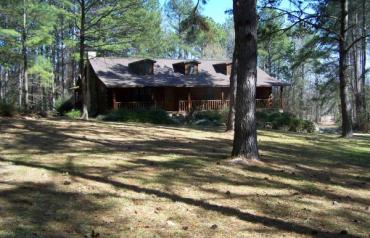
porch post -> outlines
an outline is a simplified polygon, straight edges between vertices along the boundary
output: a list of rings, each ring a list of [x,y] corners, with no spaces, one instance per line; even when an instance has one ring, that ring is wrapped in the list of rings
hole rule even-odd
[[[114,89],[112,90],[113,96],[113,108],[114,110],[118,109],[116,101],[116,94]]]
[[[218,110],[223,110],[225,107],[225,101],[224,92],[222,88],[221,90],[221,97],[222,101],[221,104],[221,108],[218,108]]]
[[[191,93],[189,88],[188,97],[188,111],[191,111],[192,106],[191,97]]]
[[[154,102],[154,107],[157,108],[157,102],[154,91],[152,94],[152,99]]]
[[[283,110],[284,109],[283,106],[283,86],[280,86],[280,109]]]

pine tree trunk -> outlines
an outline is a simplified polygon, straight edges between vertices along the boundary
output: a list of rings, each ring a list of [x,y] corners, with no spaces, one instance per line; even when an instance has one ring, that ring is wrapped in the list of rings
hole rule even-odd
[[[27,111],[29,107],[29,98],[28,79],[28,59],[26,42],[27,40],[27,19],[26,4],[26,0],[23,0],[23,20],[22,39],[22,46],[23,66],[23,70],[22,74],[24,86],[24,107]]]
[[[3,66],[2,68],[0,64],[0,103],[2,102],[4,97],[3,94],[3,83],[4,85],[3,80],[4,82],[3,77]]]
[[[58,83],[57,84],[61,82],[60,77],[60,71],[61,65],[60,60],[61,62],[61,57],[60,53],[61,43],[58,26],[55,26],[54,31],[54,37],[55,39],[54,44],[53,44],[51,53],[54,67],[54,82]]]
[[[43,86],[41,86],[41,96],[42,94],[41,100],[42,98],[41,103],[41,110],[44,114],[46,111],[46,105],[47,97],[45,93],[45,87]]]
[[[361,67],[361,52],[357,43],[353,48],[353,59],[354,83],[353,87],[354,91],[355,111],[355,120],[357,124],[358,129],[359,129],[361,124],[363,124],[362,105],[363,104],[362,100],[362,96],[363,88],[361,78]]]
[[[56,82],[55,81],[55,77],[53,77],[52,85],[51,96],[52,102],[52,106],[51,104],[52,108],[50,109],[54,110],[56,109],[56,105],[55,94],[56,94],[55,90],[55,86]]]
[[[231,71],[230,80],[229,103],[230,101],[228,116],[226,127],[226,131],[233,131],[234,129],[235,115],[235,101],[236,97],[237,81],[237,63],[236,52],[234,48],[234,50],[232,62],[232,67]]]
[[[87,120],[89,119],[88,108],[88,104],[89,88],[85,72],[85,66],[84,62],[85,56],[85,0],[81,0],[81,7],[80,38],[80,52],[79,67],[81,84],[82,90],[81,89],[82,95],[82,119]]]
[[[315,78],[315,92],[316,90],[315,95],[316,95],[315,106],[315,122],[318,123],[320,122],[320,103],[319,98],[320,94],[319,87],[319,79],[317,75]]]
[[[363,42],[358,42],[352,47],[350,51],[351,55],[352,65],[353,84],[352,84],[354,100],[355,104],[354,117],[353,117],[356,122],[357,129],[360,129],[360,127],[364,127],[364,121],[362,107],[363,102],[362,101],[362,95],[363,89],[362,80],[362,56],[361,43]],[[353,11],[353,19],[351,23],[354,27],[352,27],[352,41],[353,41],[362,35],[362,29],[360,29],[359,14],[358,10]]]
[[[347,39],[348,31],[348,0],[341,0],[341,22],[339,44],[339,69],[340,91],[341,108],[342,116],[342,136],[347,138],[352,137],[353,133],[352,126],[352,109],[351,104],[349,99],[349,95],[348,68],[348,51],[346,48]]]
[[[18,80],[18,104],[19,108],[22,108],[23,104],[23,69],[21,68],[19,69]]]
[[[237,60],[238,64],[237,71],[237,89],[236,102],[235,125],[235,129],[232,156],[244,160],[258,160],[259,158],[257,143],[257,137],[255,116],[256,106],[256,97],[257,61],[257,23],[256,0],[234,0],[233,3],[236,40]]]
[[[64,100],[65,96],[65,57],[64,40],[64,18],[62,15],[61,24],[61,75],[62,93],[62,97]]]
[[[9,69],[6,69],[4,81],[3,90],[3,95],[5,99],[3,100],[7,101],[8,90],[9,76]],[[14,103],[14,101],[11,102]]]
[[[299,94],[299,116],[302,120],[303,119],[305,118],[306,109],[305,108],[304,98],[305,78],[305,65],[306,64],[302,63],[300,69],[301,82]]]
[[[271,48],[270,43],[267,50],[268,55],[267,59],[268,57],[267,63],[268,61],[267,65],[268,63],[267,67],[269,76],[270,75],[272,75],[273,71],[272,73],[273,69],[272,71],[272,57],[271,50],[270,46]]]
[[[357,58],[358,63],[357,66],[359,74],[357,80],[356,94],[355,96],[356,112],[356,116],[359,130],[365,132],[368,130],[367,125],[367,119],[368,121],[366,110],[366,98],[365,94],[366,68],[366,64],[367,56],[366,58],[367,50],[367,40],[365,36],[360,43],[360,47],[356,47],[358,55]],[[361,25],[361,35],[364,37],[367,33],[367,26],[366,22],[367,16],[366,4],[366,0],[362,0],[362,11],[361,16],[362,14]]]

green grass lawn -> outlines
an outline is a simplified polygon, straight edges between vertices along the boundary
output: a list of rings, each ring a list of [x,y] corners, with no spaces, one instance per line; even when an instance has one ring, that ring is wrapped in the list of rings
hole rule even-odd
[[[353,140],[341,139],[334,135],[312,135],[259,130],[258,138],[262,162],[254,162],[247,165],[236,165],[228,161],[232,143],[232,135],[219,129],[200,129],[129,123],[128,124],[55,120],[44,120],[0,119],[0,237],[83,237],[93,230],[100,233],[101,237],[304,237],[368,237],[370,233],[370,135],[356,135]]]

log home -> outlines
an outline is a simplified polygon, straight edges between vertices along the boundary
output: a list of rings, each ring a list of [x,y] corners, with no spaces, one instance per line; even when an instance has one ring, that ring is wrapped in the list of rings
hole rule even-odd
[[[223,61],[197,60],[140,59],[122,58],[111,58],[97,57],[89,60],[86,69],[86,74],[89,81],[91,97],[91,106],[90,110],[92,114],[97,114],[104,113],[113,109],[125,108],[131,110],[143,108],[156,107],[161,108],[167,111],[186,113],[192,110],[220,110],[229,107],[229,91],[231,67],[231,62]],[[257,108],[272,108],[283,109],[283,87],[289,84],[275,79],[260,69],[257,70]],[[273,97],[273,91],[278,93]]]

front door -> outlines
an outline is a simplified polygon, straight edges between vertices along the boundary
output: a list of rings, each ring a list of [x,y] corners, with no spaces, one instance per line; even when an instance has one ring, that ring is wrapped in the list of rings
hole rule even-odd
[[[165,88],[165,110],[168,111],[177,111],[178,109],[177,101],[178,101],[176,96],[175,91],[176,88]]]

